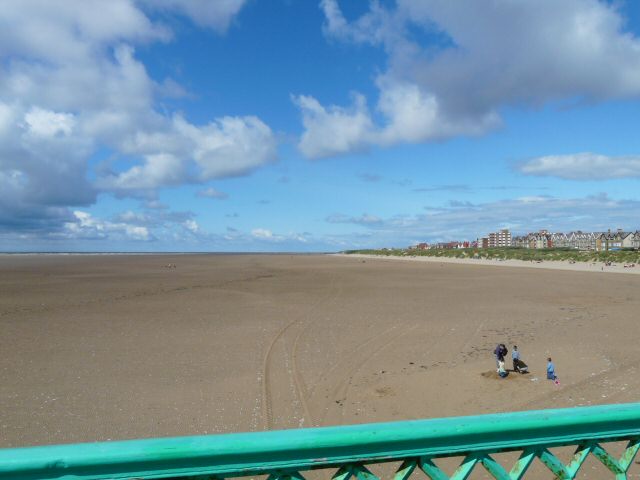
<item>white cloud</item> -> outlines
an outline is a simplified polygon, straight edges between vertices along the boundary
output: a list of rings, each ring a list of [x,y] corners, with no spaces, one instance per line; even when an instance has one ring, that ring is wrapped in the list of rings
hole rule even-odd
[[[53,137],[58,134],[66,135],[70,135],[75,125],[75,120],[73,114],[63,113],[58,113],[35,107],[25,114],[25,121],[28,126],[30,133],[37,136],[48,137]]]
[[[95,190],[86,177],[86,160],[93,147],[92,140],[84,137],[77,129],[75,116],[67,112],[60,112],[34,107],[26,109],[19,103],[7,103],[0,96],[0,192],[0,230],[3,224],[10,224],[12,229],[22,224],[25,228],[30,228],[28,219],[32,217],[37,225],[45,218],[54,222],[57,215],[62,222],[70,213],[60,208],[70,205],[87,205],[95,200]],[[20,221],[11,219],[20,217]]]
[[[124,239],[140,241],[148,241],[153,239],[147,227],[121,222],[115,223],[95,218],[87,212],[81,211],[73,211],[75,219],[64,224],[64,230],[58,235],[69,238],[80,239]]]
[[[394,37],[397,41],[401,39],[402,32],[400,32],[402,25],[397,23],[395,18],[391,15],[382,7],[378,1],[370,2],[370,11],[363,15],[358,19],[351,23],[347,22],[343,15],[338,3],[336,0],[320,0],[320,6],[325,16],[326,22],[323,26],[323,31],[328,38],[335,38],[344,41],[350,41],[358,43],[368,43],[375,44],[384,43],[385,39],[390,40]]]
[[[326,19],[324,30],[326,36],[337,40],[381,46],[388,55],[388,68],[375,80],[379,93],[374,109],[383,119],[376,123],[363,97],[349,110],[334,105],[326,109],[311,96],[301,96],[306,103],[296,102],[302,111],[305,128],[299,146],[304,154],[315,159],[359,150],[371,145],[391,145],[396,143],[434,141],[461,135],[480,135],[501,125],[500,109],[506,106],[535,107],[557,100],[582,98],[593,101],[640,96],[640,40],[624,30],[624,21],[614,5],[594,0],[541,1],[537,2],[481,1],[398,0],[396,7],[384,8],[380,2],[372,2],[369,12],[350,23],[345,19],[336,0],[322,0],[320,4]],[[346,134],[337,136],[339,148],[334,147],[334,132],[340,132],[344,123],[357,118],[356,127]],[[427,44],[417,31],[431,39]]]
[[[358,217],[351,216],[340,214],[333,214],[327,217],[326,221],[330,223],[341,223],[354,224],[368,226],[382,224],[383,221],[380,217],[373,215],[366,214],[366,213]]]
[[[55,232],[48,234],[50,239],[70,239],[97,240],[107,242],[124,242],[132,240],[137,242],[184,241],[207,241],[208,233],[203,232],[191,212],[177,212],[164,209],[154,209],[144,212],[124,211],[110,219],[99,218],[84,210],[76,210],[64,223],[62,228]]]
[[[130,210],[124,212],[120,214],[116,217],[118,221],[128,223],[145,223],[149,222],[149,217],[143,213],[138,212],[134,212]]]
[[[519,197],[515,200],[517,201],[525,204],[538,203],[542,203],[548,201],[548,197],[543,196],[539,195],[533,195],[531,196],[525,196]]]
[[[435,95],[427,93],[416,84],[400,82],[392,78],[387,79],[381,78],[379,82],[381,86],[378,108],[386,120],[385,126],[381,129],[378,144],[389,145],[399,142],[417,142],[439,140],[458,135],[478,135],[499,125],[501,121],[495,112],[489,112],[481,118],[469,119],[452,119],[443,109],[440,99]]]
[[[107,46],[123,41],[141,41],[166,40],[170,38],[170,32],[162,26],[153,24],[131,0],[113,0],[106,2],[99,0],[69,0],[62,2],[50,2],[46,0],[22,0],[18,2],[3,2],[0,18],[0,56],[5,57],[15,55],[25,58],[44,60],[60,66],[65,63],[70,64],[86,61],[92,54],[96,54]]]
[[[204,182],[212,179],[243,175],[275,159],[277,146],[274,135],[269,127],[256,117],[223,117],[203,126],[197,126],[187,122],[181,115],[175,115],[171,121],[160,125],[154,131],[137,131],[134,135],[126,137],[122,146],[123,152],[143,156],[145,162],[118,173],[111,172],[105,177],[99,180],[98,185],[105,190],[113,189],[121,192],[147,190],[189,182],[194,183]]]
[[[185,181],[184,162],[176,156],[164,153],[146,155],[143,165],[134,166],[120,174],[114,175],[101,179],[98,184],[101,188],[106,190],[123,191],[152,190],[160,186],[173,185],[179,184]]]
[[[241,175],[275,159],[276,153],[276,141],[270,128],[259,119],[253,116],[246,117],[222,117],[203,127],[197,127],[187,122],[181,117],[174,119],[175,130],[186,139],[192,142],[192,155],[200,170],[200,178],[205,181],[210,179]]]
[[[585,152],[565,155],[552,155],[535,158],[524,163],[518,168],[521,172],[528,175],[543,176],[550,176],[573,180],[597,180],[621,178],[640,178],[640,156],[610,156]]]
[[[271,231],[267,229],[260,228],[256,228],[251,231],[251,235],[255,238],[263,240],[269,240],[276,239]]]
[[[166,210],[169,208],[168,205],[164,204],[161,202],[155,199],[149,199],[144,203],[144,207],[149,209],[158,210]]]
[[[321,0],[320,5],[324,13],[326,19],[326,23],[324,26],[324,30],[325,34],[336,37],[348,37],[354,30],[349,26],[336,2],[332,0]]]
[[[373,133],[373,124],[366,106],[366,102],[363,96],[355,94],[352,108],[344,108],[336,106],[324,107],[313,97],[301,95],[292,99],[302,111],[305,130],[298,146],[304,154],[312,158],[325,157],[361,149],[370,141],[368,137]]]
[[[214,199],[223,200],[228,198],[228,194],[217,190],[211,187],[205,189],[198,192],[197,196],[201,198],[210,198]]]
[[[255,116],[214,118],[202,125],[194,125],[180,115],[160,113],[157,94],[185,95],[185,91],[172,79],[153,80],[136,55],[134,46],[145,43],[171,40],[173,33],[154,16],[154,21],[145,13],[150,10],[183,14],[199,24],[223,32],[244,4],[242,0],[211,2],[195,0],[169,0],[158,2],[79,0],[56,2],[27,0],[3,4],[0,10],[0,189],[0,228],[32,228],[26,219],[33,218],[33,228],[64,224],[75,208],[93,204],[99,191],[127,195],[144,195],[151,199],[159,188],[186,183],[200,183],[210,179],[246,174],[276,158],[276,140],[270,128]],[[110,170],[108,165],[93,173],[89,161],[99,149],[111,151],[119,164]],[[25,221],[13,221],[18,215]]]
[[[193,233],[197,233],[201,230],[198,224],[195,220],[191,219],[187,220],[186,220],[183,224],[186,229]]]
[[[109,218],[102,218],[84,210],[75,210],[61,220],[61,212],[40,212],[40,217],[27,218],[30,228],[21,228],[17,231],[0,230],[0,245],[12,250],[33,249],[35,244],[52,251],[60,250],[67,251],[78,246],[82,249],[98,250],[107,249],[114,251],[125,250],[167,251],[178,246],[185,251],[215,250],[220,251],[294,251],[298,250],[317,251],[326,249],[326,244],[316,241],[309,232],[290,232],[276,233],[266,228],[256,228],[248,232],[229,227],[222,233],[208,231],[201,226],[192,212],[171,210],[154,202],[144,202],[145,211],[126,210]]]
[[[142,0],[141,2],[148,8],[157,10],[160,9],[166,9],[180,12],[190,18],[195,24],[205,27],[209,27],[220,32],[226,31],[233,17],[237,15],[240,10],[246,2],[246,0],[217,0],[213,1],[209,0]]]
[[[226,235],[228,241],[233,241],[235,245],[239,245],[243,244],[248,245],[254,244],[254,247],[257,241],[259,245],[265,244],[281,246],[293,246],[293,251],[303,245],[305,249],[311,239],[311,235],[305,232],[301,233],[297,232],[275,233],[268,229],[260,228],[254,228],[248,236],[234,229],[230,229]]]

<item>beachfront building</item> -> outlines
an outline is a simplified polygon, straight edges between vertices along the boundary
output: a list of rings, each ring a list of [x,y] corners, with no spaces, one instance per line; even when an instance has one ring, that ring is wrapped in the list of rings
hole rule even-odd
[[[579,250],[596,250],[596,240],[600,233],[588,232],[576,231],[568,234],[568,239],[569,247]]]
[[[600,235],[596,241],[596,249],[599,251],[603,251],[618,250],[624,248],[634,248],[636,240],[636,235],[631,232],[626,232],[619,228],[616,232],[609,231]]]
[[[473,248],[477,245],[476,241],[472,242],[465,240],[461,241],[439,242],[430,244],[426,243],[421,243],[409,248],[418,250],[439,249],[462,249]]]
[[[552,248],[566,248],[570,247],[569,242],[569,237],[567,234],[559,232],[560,233],[554,233],[550,234],[550,240]]]
[[[584,232],[579,230],[566,233],[559,232],[551,233],[544,229],[537,232],[524,235],[512,236],[508,229],[504,229],[497,232],[490,233],[488,237],[482,237],[477,240],[478,248],[492,248],[509,246],[532,249],[567,248],[584,251],[606,251],[627,248],[640,249],[640,230],[626,232],[622,230],[602,232]]]
[[[451,242],[440,242],[433,244],[432,244],[431,248],[434,249],[451,249],[464,248],[461,246],[461,242],[453,241]]]
[[[543,249],[552,248],[552,241],[551,234],[546,230],[540,230],[539,232],[532,234],[528,235],[529,241],[529,248],[534,249]]]
[[[585,251],[605,251],[626,248],[640,249],[640,230],[633,232],[626,232],[620,229],[615,232],[587,232],[577,231],[566,233],[550,233],[546,230],[541,230],[536,233],[530,233],[526,235],[514,236],[511,241],[511,246],[522,248],[536,249],[557,248],[568,248]],[[490,239],[486,239],[488,243]]]
[[[513,247],[524,248],[529,248],[529,235],[523,235],[521,236],[516,236],[512,238],[512,242],[511,242]]]
[[[502,229],[499,231],[490,233],[488,237],[488,247],[491,248],[510,247],[511,245],[512,237],[509,229]]]
[[[620,243],[621,248],[633,248],[633,241],[635,236],[633,232],[621,232],[621,245]]]

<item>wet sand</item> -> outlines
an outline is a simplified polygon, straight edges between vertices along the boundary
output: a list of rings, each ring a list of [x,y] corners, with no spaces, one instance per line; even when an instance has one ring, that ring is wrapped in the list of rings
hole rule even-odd
[[[587,272],[433,262],[406,262],[321,255],[240,255],[22,256],[0,255],[0,447],[373,422],[542,408],[638,401],[640,359],[638,317],[640,310],[640,277],[633,275],[597,275]],[[518,345],[532,373],[496,379],[492,351],[497,342]],[[559,387],[545,380],[545,359],[553,356],[561,383]]]

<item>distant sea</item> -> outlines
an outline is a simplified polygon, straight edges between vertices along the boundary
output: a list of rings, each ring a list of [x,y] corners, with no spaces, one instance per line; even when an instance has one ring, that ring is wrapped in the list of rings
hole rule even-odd
[[[201,252],[181,252],[177,251],[157,252],[69,252],[47,251],[35,251],[31,252],[0,252],[0,255],[83,255],[88,256],[93,255],[97,256],[114,255],[301,255],[318,255],[334,253],[336,252],[209,252],[205,251]]]

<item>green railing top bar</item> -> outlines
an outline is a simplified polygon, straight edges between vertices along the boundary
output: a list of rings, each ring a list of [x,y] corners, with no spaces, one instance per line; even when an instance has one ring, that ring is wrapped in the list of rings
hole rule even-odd
[[[220,477],[240,476],[279,472],[290,472],[360,463],[377,463],[411,458],[467,455],[475,453],[512,451],[530,447],[548,448],[594,441],[601,442],[640,438],[640,403],[531,411],[473,416],[290,430],[63,445],[5,449],[0,449],[0,479],[24,480],[45,479],[100,479],[193,477],[214,475]]]

